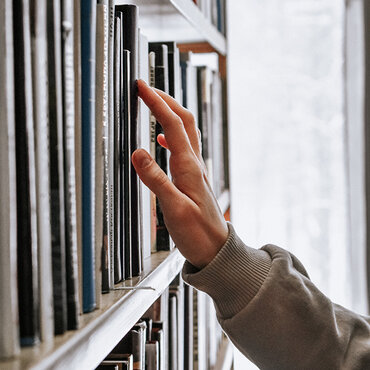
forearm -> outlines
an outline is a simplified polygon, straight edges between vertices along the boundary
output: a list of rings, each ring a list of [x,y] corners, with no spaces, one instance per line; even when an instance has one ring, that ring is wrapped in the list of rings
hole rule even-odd
[[[183,271],[184,280],[209,294],[214,300],[219,320],[225,331],[239,349],[262,369],[357,369],[370,368],[370,330],[368,320],[334,304],[313,285],[303,267],[297,259],[286,251],[274,246],[267,246],[260,250],[255,250],[244,245],[232,229],[227,242],[213,261],[203,269],[199,271],[186,264]]]

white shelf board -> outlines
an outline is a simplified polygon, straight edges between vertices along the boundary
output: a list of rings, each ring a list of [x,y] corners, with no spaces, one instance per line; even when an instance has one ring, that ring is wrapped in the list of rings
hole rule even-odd
[[[191,0],[117,0],[115,5],[126,4],[134,4],[139,6],[139,26],[150,41],[176,41],[180,43],[203,42],[207,42],[217,51],[224,56],[227,50],[226,39],[211,23]]]
[[[137,277],[120,285],[126,288],[134,287],[134,290],[115,290],[103,295],[101,308],[90,313],[81,316],[81,329],[74,331],[69,331],[63,335],[55,337],[54,343],[42,343],[36,347],[22,349],[21,354],[18,358],[8,361],[0,361],[0,370],[38,369],[36,370],[49,369],[61,370],[70,369],[94,369],[105,357],[119,341],[135,324],[181,270],[184,260],[179,251],[176,249],[170,252],[157,252],[144,261],[144,271],[141,277]]]

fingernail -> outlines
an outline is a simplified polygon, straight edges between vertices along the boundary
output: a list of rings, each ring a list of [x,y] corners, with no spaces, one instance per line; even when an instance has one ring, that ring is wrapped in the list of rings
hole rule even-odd
[[[152,159],[151,158],[145,150],[139,150],[135,152],[135,161],[140,168],[144,168],[148,166],[151,162]]]

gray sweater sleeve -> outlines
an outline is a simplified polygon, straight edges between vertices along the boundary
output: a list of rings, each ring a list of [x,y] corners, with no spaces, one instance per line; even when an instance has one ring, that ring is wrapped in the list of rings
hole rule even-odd
[[[332,302],[318,290],[310,280],[302,264],[291,253],[272,245],[268,245],[259,250],[247,247],[237,236],[233,227],[229,223],[229,235],[227,241],[215,258],[203,270],[198,270],[187,261],[183,267],[183,275],[184,281],[209,294],[214,302],[219,320],[223,328],[238,349],[261,369],[370,369],[370,318],[358,315]]]

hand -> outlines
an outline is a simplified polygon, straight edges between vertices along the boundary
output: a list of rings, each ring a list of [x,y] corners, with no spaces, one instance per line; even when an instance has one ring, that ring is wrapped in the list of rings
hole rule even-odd
[[[228,236],[228,228],[208,181],[205,170],[201,153],[200,139],[193,115],[168,95],[159,90],[150,88],[144,81],[138,80],[138,91],[139,95],[149,108],[163,128],[164,135],[158,135],[158,142],[170,151],[170,167],[173,183],[148,153],[142,149],[137,149],[132,156],[132,162],[140,179],[155,193],[158,199],[163,213],[166,226],[177,247],[187,260],[195,266],[200,269],[207,265],[216,255],[225,242]]]

